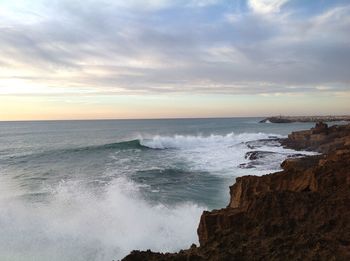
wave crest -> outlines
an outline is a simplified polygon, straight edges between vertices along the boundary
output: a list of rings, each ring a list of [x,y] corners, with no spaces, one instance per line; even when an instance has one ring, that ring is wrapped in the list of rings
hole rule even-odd
[[[99,260],[108,261],[121,258],[134,249],[151,249],[155,251],[177,251],[197,241],[195,227],[204,208],[190,202],[169,206],[161,204],[152,204],[144,200],[136,184],[125,178],[118,178],[109,184],[99,193],[95,193],[81,183],[72,181],[62,182],[56,187],[51,188],[49,200],[41,203],[30,203],[21,198],[0,198],[0,218],[1,222],[0,231],[0,259],[12,256],[13,260],[37,260],[72,260],[76,261],[91,260]],[[5,184],[0,183],[2,191]],[[14,253],[13,249],[22,250]]]
[[[182,149],[199,147],[214,146],[218,146],[222,145],[227,146],[232,146],[244,142],[262,139],[267,139],[273,134],[259,133],[244,133],[240,134],[230,133],[225,135],[219,135],[213,134],[208,136],[204,136],[200,135],[194,136],[177,135],[173,136],[155,136],[150,139],[140,139],[140,145],[146,147],[153,149]],[[276,137],[276,135],[273,136]]]

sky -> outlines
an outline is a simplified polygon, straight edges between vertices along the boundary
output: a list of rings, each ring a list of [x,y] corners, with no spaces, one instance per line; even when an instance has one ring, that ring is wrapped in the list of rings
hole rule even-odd
[[[0,120],[93,119],[138,118],[225,117],[283,115],[344,115],[350,112],[350,1],[328,0],[107,0],[0,0]]]

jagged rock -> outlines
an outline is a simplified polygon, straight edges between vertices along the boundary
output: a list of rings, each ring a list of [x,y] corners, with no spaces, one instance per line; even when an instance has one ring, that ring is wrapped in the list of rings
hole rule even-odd
[[[324,153],[346,145],[346,144],[350,144],[350,135],[349,137],[350,129],[350,124],[337,126],[337,125],[330,127],[319,122],[314,129],[303,131],[293,132],[289,134],[287,139],[281,140],[282,145],[295,149],[302,149],[318,151]]]
[[[250,151],[245,154],[245,159],[254,160],[260,159],[272,154],[274,154],[274,152],[266,151]]]
[[[258,168],[260,166],[264,166],[266,163],[266,158],[270,158],[279,153],[274,152],[270,151],[250,151],[245,154],[245,159],[251,160],[248,162],[239,164],[238,167],[244,169]],[[298,158],[306,156],[303,154],[297,153],[293,153],[295,154],[290,154],[288,155],[284,154],[283,156],[287,157],[288,158]]]
[[[244,142],[245,145],[250,149],[255,149],[259,148],[263,146],[273,147],[277,147],[281,145],[280,143],[280,139],[275,137],[271,136],[271,138],[267,139],[263,139],[252,141]]]
[[[261,165],[264,165],[264,158],[271,156],[277,153],[274,152],[266,151],[250,151],[245,154],[245,159],[251,160],[250,161],[246,163],[242,163],[238,165],[238,167],[244,169],[248,169],[255,168]]]
[[[240,168],[245,169],[249,169],[256,168],[252,162],[247,162],[249,163],[242,163],[237,166]]]
[[[294,158],[305,157],[305,154],[297,153],[293,154],[287,155],[287,158]]]
[[[312,130],[314,134],[318,133],[327,132],[328,128],[328,125],[327,124],[322,122],[318,122],[317,124],[316,122],[315,128],[312,129]]]

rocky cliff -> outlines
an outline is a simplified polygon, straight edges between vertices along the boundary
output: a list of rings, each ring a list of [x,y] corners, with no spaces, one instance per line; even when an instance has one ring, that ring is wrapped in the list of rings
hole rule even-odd
[[[321,122],[316,124],[316,126],[310,130],[303,131],[293,132],[289,135],[287,139],[280,141],[285,146],[296,149],[304,149],[316,151],[324,153],[346,146],[350,145],[349,132],[350,134],[350,124],[346,125],[335,125],[329,128],[327,125]]]
[[[320,123],[314,128],[308,131],[294,132],[285,140],[280,141],[286,146],[295,148],[312,149],[320,151],[325,154],[300,158],[288,159],[282,163],[283,171],[259,177],[255,176],[246,176],[236,179],[236,183],[229,188],[231,197],[228,207],[218,210],[204,211],[201,217],[198,229],[200,247],[193,245],[190,249],[171,254],[152,253],[151,251],[134,251],[123,260],[131,260],[350,260],[350,125],[330,127]]]

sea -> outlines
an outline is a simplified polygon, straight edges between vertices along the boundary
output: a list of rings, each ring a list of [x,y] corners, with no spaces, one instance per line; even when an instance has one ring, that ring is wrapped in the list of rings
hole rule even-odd
[[[313,127],[313,123],[290,123],[286,124],[258,123],[263,118],[219,118],[213,119],[108,120],[0,122],[0,260],[5,261],[96,261],[109,261],[121,259],[133,249],[160,251],[177,251],[198,242],[196,231],[202,211],[226,207],[229,200],[229,186],[235,182],[235,178],[244,175],[262,175],[278,171],[283,160],[296,154],[308,154],[312,152],[298,152],[283,148],[276,142],[276,138],[286,137],[289,132]],[[263,157],[252,162],[245,154],[251,151],[264,151]]]

